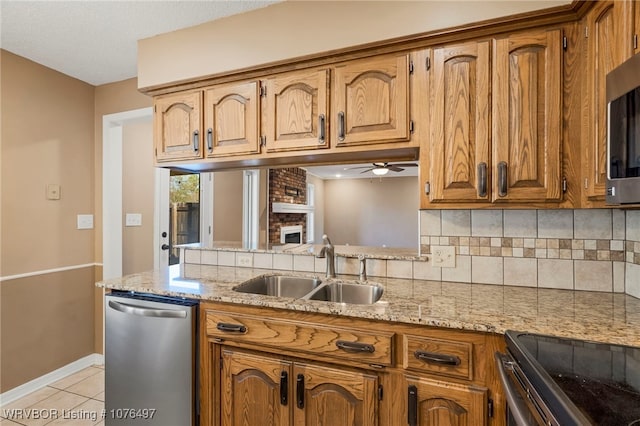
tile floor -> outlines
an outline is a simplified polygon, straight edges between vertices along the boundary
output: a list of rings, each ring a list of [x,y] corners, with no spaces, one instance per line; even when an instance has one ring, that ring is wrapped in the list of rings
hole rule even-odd
[[[92,366],[75,373],[0,408],[0,426],[7,426],[21,425],[26,426],[57,426],[61,425],[70,426],[104,426],[102,415],[104,407],[104,371],[103,366]]]

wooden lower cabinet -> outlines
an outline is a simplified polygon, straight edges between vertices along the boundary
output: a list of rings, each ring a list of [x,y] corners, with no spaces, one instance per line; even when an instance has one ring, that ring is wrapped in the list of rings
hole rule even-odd
[[[407,377],[406,397],[408,417],[407,421],[409,426],[479,426],[486,425],[488,421],[487,405],[488,399],[488,390],[484,388],[457,384],[424,378],[412,377]]]
[[[324,425],[359,426],[374,426],[378,424],[378,376],[365,373],[281,359],[276,356],[254,353],[243,352],[223,347],[221,351],[222,372],[221,377],[221,389],[220,424],[224,426],[281,426],[288,425],[301,426]]]
[[[201,340],[200,365],[200,426],[422,426],[462,425],[477,426],[504,426],[506,418],[505,400],[493,358],[495,351],[505,351],[504,337],[485,333],[289,310],[218,303],[202,303],[200,319]]]
[[[253,425],[274,426],[285,426],[290,424],[290,410],[289,403],[290,387],[288,379],[291,375],[292,363],[274,358],[222,349],[221,399],[220,414],[222,426],[249,426]]]

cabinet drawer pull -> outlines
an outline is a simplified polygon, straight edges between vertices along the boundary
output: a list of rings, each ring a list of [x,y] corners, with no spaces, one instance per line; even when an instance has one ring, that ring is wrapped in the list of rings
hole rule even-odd
[[[505,197],[507,194],[507,163],[503,161],[498,164],[498,195],[501,197]]]
[[[326,140],[326,118],[324,114],[320,114],[318,119],[319,123],[318,125],[319,129],[319,135],[318,142],[321,144],[325,144]]]
[[[304,398],[305,390],[304,379],[304,375],[302,374],[298,374],[297,377],[296,383],[297,403],[297,407],[301,409],[305,408],[304,407]]]
[[[288,402],[288,374],[285,370],[281,372],[280,381],[280,399],[281,405],[287,406]]]
[[[209,152],[212,152],[213,150],[213,143],[212,128],[208,128],[210,129],[207,129],[207,147]]]
[[[478,197],[487,197],[487,164],[484,162],[480,162],[477,167],[478,181]]]
[[[417,408],[418,402],[417,387],[413,385],[408,387],[408,426],[417,426],[418,411]]]
[[[335,343],[338,348],[346,351],[359,352],[363,352],[374,353],[375,351],[374,345],[357,342],[351,342],[339,340]]]
[[[342,111],[338,113],[338,138],[340,141],[344,141],[345,137],[345,115]]]
[[[198,130],[194,130],[193,135],[193,150],[194,152],[198,152],[199,150],[199,132]]]
[[[221,331],[225,332],[229,332],[246,333],[247,329],[246,326],[240,324],[222,323],[217,323],[217,324],[216,328]]]
[[[428,363],[438,364],[450,366],[456,366],[460,365],[460,358],[456,356],[442,354],[431,352],[417,350],[414,354],[415,358]]]

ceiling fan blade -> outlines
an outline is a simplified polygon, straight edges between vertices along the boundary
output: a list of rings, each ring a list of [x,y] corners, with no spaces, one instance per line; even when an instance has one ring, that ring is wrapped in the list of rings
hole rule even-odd
[[[367,173],[368,172],[374,169],[375,168],[368,168],[368,169],[361,172],[361,174]]]
[[[400,172],[404,170],[403,168],[397,167],[397,165],[391,165],[387,167],[390,170],[396,172]]]
[[[396,163],[398,164],[393,164],[393,166],[402,167],[416,167],[419,165],[415,163]]]
[[[362,168],[366,169],[370,169],[372,167],[370,166],[360,166],[358,167],[353,167],[345,168],[342,170],[347,170],[364,169]]]

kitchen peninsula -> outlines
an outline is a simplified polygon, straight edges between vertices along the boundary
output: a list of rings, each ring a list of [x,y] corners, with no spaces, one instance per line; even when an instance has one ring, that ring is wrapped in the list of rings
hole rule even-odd
[[[334,389],[339,395],[334,398],[347,405],[332,412],[344,414],[354,412],[371,417],[359,424],[400,425],[412,408],[406,389],[419,389],[420,400],[413,404],[443,403],[442,409],[462,424],[504,425],[505,399],[492,358],[495,352],[504,350],[503,332],[510,329],[603,342],[640,346],[640,300],[623,294],[475,284],[371,276],[367,282],[357,282],[357,276],[340,274],[335,278],[324,278],[322,273],[183,263],[168,268],[99,282],[97,286],[109,289],[200,299],[200,335],[201,425],[220,425],[238,410],[248,409],[243,395],[266,392],[290,392],[306,385],[307,400],[292,411],[275,402],[267,408],[250,406],[260,417],[276,410],[277,415],[305,416],[324,415],[321,399],[312,398],[313,390]],[[371,284],[383,287],[382,297],[374,304],[360,305],[242,293],[233,290],[242,282],[264,275],[287,275],[363,285]],[[203,251],[224,259],[223,253],[237,254],[242,251]],[[436,364],[420,360],[421,356],[436,358]],[[296,254],[301,258],[317,260],[309,254]],[[238,327],[235,332],[224,327]],[[420,408],[420,415],[429,412]]]

